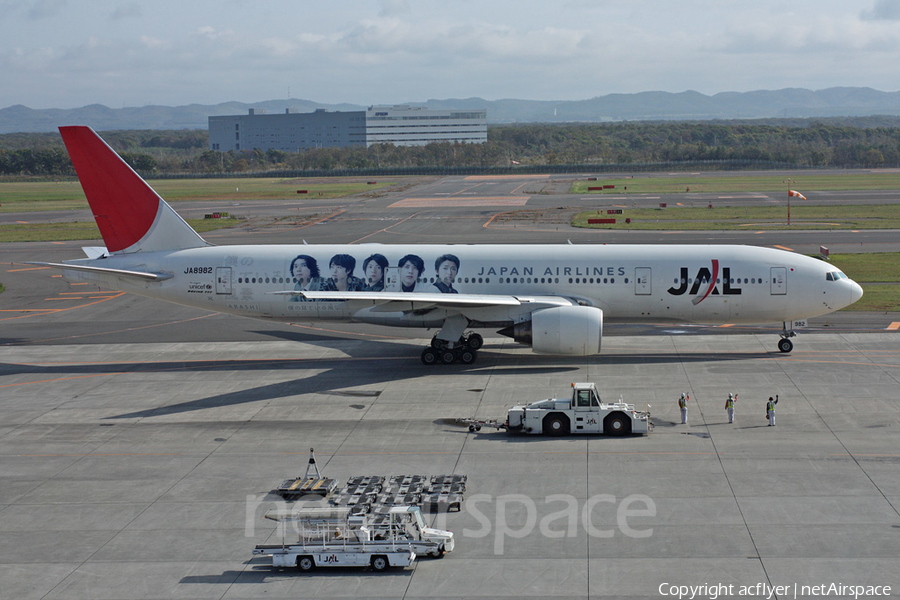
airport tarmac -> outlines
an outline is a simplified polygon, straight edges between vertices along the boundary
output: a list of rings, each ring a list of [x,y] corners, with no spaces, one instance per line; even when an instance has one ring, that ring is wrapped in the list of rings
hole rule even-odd
[[[900,591],[900,454],[896,443],[900,421],[900,337],[885,329],[895,316],[857,317],[841,312],[796,338],[791,355],[775,351],[776,331],[770,328],[734,330],[660,327],[638,336],[625,327],[604,338],[602,355],[585,359],[539,356],[505,338],[490,337],[476,364],[423,367],[418,356],[428,334],[384,329],[305,328],[251,321],[74,286],[21,262],[77,257],[79,243],[2,245],[6,266],[0,337],[0,595],[11,598],[457,598],[461,597],[604,598],[678,597],[678,586],[718,586],[718,597],[769,597],[755,586],[783,586],[772,598],[804,597],[849,597],[800,586],[890,586],[893,597]],[[273,570],[250,554],[255,544],[281,540],[275,525],[261,516],[281,500],[271,491],[285,478],[304,474],[311,446],[326,476],[459,473],[468,475],[467,503],[461,512],[434,516],[435,525],[455,532],[458,548],[441,560],[421,559],[412,568],[381,574],[349,569],[322,569],[311,574]],[[295,229],[285,225],[214,232],[215,243],[410,241],[562,241],[570,234],[540,220],[527,227],[484,227],[505,205],[390,206],[397,202],[464,185],[441,180],[386,197],[335,201],[333,218]],[[473,434],[451,421],[459,417],[502,418],[510,405],[566,393],[574,381],[596,381],[605,399],[652,405],[653,434],[629,438],[513,436],[487,428]],[[849,232],[819,232],[830,244],[874,248]],[[691,394],[687,425],[681,425],[676,400],[681,391]],[[729,392],[738,392],[735,423],[728,425],[723,404]],[[764,420],[765,400],[778,393],[777,426]],[[897,232],[876,242],[879,248],[897,246]],[[734,243],[755,239],[745,231]],[[713,598],[709,587],[694,596]]]
[[[420,341],[144,343],[2,346],[0,537],[0,588],[8,598],[254,598],[661,597],[660,586],[718,584],[738,586],[838,584],[900,586],[900,495],[897,391],[900,356],[894,333],[809,335],[790,356],[772,350],[769,336],[623,336],[608,341],[603,355],[585,360],[541,357],[507,343],[488,343],[475,367],[424,368],[417,360]],[[467,503],[461,512],[441,515],[435,523],[456,533],[458,549],[441,560],[422,559],[412,568],[383,575],[340,568],[307,574],[273,570],[249,554],[256,543],[277,543],[280,534],[262,515],[280,504],[271,490],[285,478],[303,474],[311,446],[325,475],[342,480],[357,474],[458,473],[468,475]],[[655,429],[650,436],[620,438],[511,436],[488,428],[474,434],[448,421],[458,417],[502,418],[510,404],[566,393],[572,381],[597,381],[606,398],[651,405]],[[769,428],[764,418],[765,399],[778,393],[777,425]],[[726,424],[724,400],[729,392],[739,392],[735,424]],[[682,390],[690,394],[688,425],[681,425],[675,400]]]

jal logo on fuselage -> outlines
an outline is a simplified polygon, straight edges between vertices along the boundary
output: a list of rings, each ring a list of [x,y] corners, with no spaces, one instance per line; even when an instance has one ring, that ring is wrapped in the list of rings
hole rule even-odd
[[[688,293],[693,296],[697,296],[692,300],[693,304],[697,305],[710,295],[720,295],[717,282],[719,275],[719,259],[712,259],[712,270],[703,266],[698,270],[688,292],[689,279],[689,267],[680,267],[680,286],[668,288],[668,293],[678,296]],[[722,272],[722,295],[738,295],[742,293],[740,288],[731,286],[730,267],[723,267]],[[706,285],[705,290],[701,287]]]

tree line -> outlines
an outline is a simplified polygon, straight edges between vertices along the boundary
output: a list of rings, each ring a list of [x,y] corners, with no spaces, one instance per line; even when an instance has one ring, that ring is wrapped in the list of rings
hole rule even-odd
[[[208,150],[208,134],[201,130],[169,131],[127,131],[103,132],[104,139],[141,174],[215,174],[278,171],[314,171],[400,169],[494,168],[516,166],[590,165],[629,168],[702,162],[733,168],[737,165],[807,168],[865,168],[900,167],[900,118],[882,118],[876,127],[864,119],[845,119],[772,122],[637,122],[597,124],[527,124],[490,126],[486,144],[468,144],[440,142],[414,147],[381,144],[368,147],[322,148],[293,152],[258,150],[219,152]],[[75,174],[58,134],[9,134],[0,136],[0,175],[39,176],[68,176]]]

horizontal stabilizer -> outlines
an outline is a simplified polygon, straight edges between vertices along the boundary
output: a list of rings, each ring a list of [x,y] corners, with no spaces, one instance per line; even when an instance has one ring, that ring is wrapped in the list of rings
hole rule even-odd
[[[118,269],[69,264],[65,263],[33,262],[28,262],[27,264],[65,269],[85,272],[119,276],[128,277],[151,281],[163,281],[172,278],[173,274],[159,273],[155,273]]]

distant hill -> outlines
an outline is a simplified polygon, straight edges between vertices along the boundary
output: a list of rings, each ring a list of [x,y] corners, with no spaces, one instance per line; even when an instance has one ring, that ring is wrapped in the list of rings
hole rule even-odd
[[[745,92],[724,92],[709,96],[692,91],[678,93],[660,92],[645,92],[633,94],[611,94],[580,101],[536,101],[512,99],[489,101],[480,98],[429,100],[424,104],[431,108],[486,108],[490,124],[522,122],[601,122],[635,120],[709,120],[834,117],[854,117],[878,115],[900,115],[900,92],[884,92],[868,88],[847,88],[837,87],[816,91],[794,88]],[[289,108],[298,112],[311,112],[319,107],[334,111],[365,110],[364,106],[348,104],[328,104],[296,99],[286,99],[252,103],[228,102],[215,105],[194,104],[176,107],[150,106],[115,109],[96,104],[74,109],[31,109],[20,104],[0,109],[0,133],[27,132],[53,132],[59,125],[88,124],[98,131],[140,129],[206,129],[208,116],[246,114],[249,108],[264,109],[270,113],[280,113]]]

